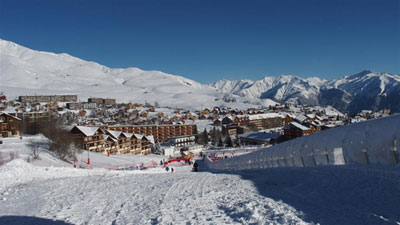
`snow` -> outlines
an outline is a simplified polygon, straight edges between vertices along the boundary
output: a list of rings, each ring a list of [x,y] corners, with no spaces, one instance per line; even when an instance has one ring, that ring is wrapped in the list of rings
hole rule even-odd
[[[109,170],[114,166],[149,164],[162,160],[164,156],[155,156],[113,155],[109,157],[103,154],[90,153],[92,164],[88,169],[78,169],[84,166],[87,152],[80,153],[78,168],[73,168],[71,164],[57,159],[45,150],[40,154],[41,160],[36,160],[29,163],[25,160],[29,151],[26,145],[32,138],[45,143],[45,138],[40,135],[20,138],[5,138],[0,146],[0,153],[18,153],[18,158],[0,166],[0,224],[51,224],[55,223],[80,224],[329,224],[400,224],[398,209],[400,202],[400,166],[376,166],[380,155],[370,155],[370,166],[364,166],[352,161],[350,155],[352,149],[344,147],[349,165],[334,165],[302,167],[284,167],[284,159],[275,164],[276,168],[264,168],[268,150],[274,149],[274,157],[281,158],[280,152],[287,154],[283,148],[278,145],[251,153],[216,162],[212,164],[207,161],[198,161],[200,172],[191,172],[191,167],[181,163],[170,164],[174,169],[174,173],[168,172],[158,164],[148,170]],[[400,137],[397,126],[400,119],[398,115],[369,121],[322,132],[319,136],[313,135],[287,142],[286,146],[295,148],[313,143],[335,146],[340,142],[340,134],[354,141],[369,139],[366,144],[369,153],[375,152],[370,150],[385,147],[392,137]],[[257,150],[249,148],[237,149],[232,148],[209,151],[208,154],[216,154],[252,150]],[[226,166],[235,161],[234,167]],[[336,149],[331,151],[335,158]],[[305,163],[311,163],[305,157]],[[315,158],[317,162],[323,159]]]
[[[246,132],[248,133],[238,135],[239,137],[248,138],[259,140],[264,140],[275,139],[279,137],[280,135],[276,133],[272,133],[258,132]]]
[[[27,171],[26,174],[32,175],[41,172],[47,180],[33,180],[0,190],[3,199],[0,203],[0,215],[26,216],[58,220],[76,224],[172,224],[236,224],[240,223],[249,224],[253,223],[288,224],[307,224],[301,220],[301,213],[285,203],[259,195],[251,181],[242,180],[239,176],[231,175],[218,175],[210,173],[191,173],[188,167],[176,167],[174,173],[135,174],[130,171],[120,171],[116,172],[91,170],[73,177],[64,177],[50,178],[53,172],[38,171]],[[7,167],[14,168],[20,164],[11,163]]]
[[[344,126],[315,133],[304,137],[298,138],[239,157],[230,158],[216,163],[211,163],[207,161],[206,165],[212,169],[221,170],[237,170],[276,167],[296,166],[300,167],[322,165],[341,165],[345,164],[352,165],[394,165],[400,162],[399,144],[400,134],[398,127],[400,123],[400,114],[395,115]]]
[[[211,108],[216,105],[223,105],[231,107],[244,109],[250,107],[255,107],[261,102],[256,99],[249,104],[242,103],[249,99],[236,96],[237,102],[225,102],[221,100],[217,101],[214,99],[223,99],[224,94],[217,91],[217,89],[180,76],[172,75],[158,71],[145,71],[137,68],[115,69],[109,68],[94,62],[87,61],[65,54],[57,54],[32,50],[8,41],[0,39],[0,60],[1,68],[0,81],[1,79],[0,90],[4,91],[10,99],[21,95],[48,94],[78,94],[80,101],[92,97],[103,97],[116,98],[118,102],[154,103],[158,102],[161,106],[178,107],[184,107],[188,109],[198,109],[202,106]],[[262,103],[268,106],[270,99]],[[159,100],[162,95],[162,101]]]
[[[99,127],[95,127],[81,126],[76,126],[76,128],[80,130],[85,136],[93,136],[99,129]]]
[[[307,131],[311,129],[307,127],[302,125],[303,124],[300,124],[296,122],[291,122],[290,124],[304,131]]]

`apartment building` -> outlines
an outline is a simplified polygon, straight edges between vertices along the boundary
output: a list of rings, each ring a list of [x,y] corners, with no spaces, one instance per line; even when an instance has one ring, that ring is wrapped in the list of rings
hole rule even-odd
[[[110,130],[119,131],[123,132],[128,133],[142,134],[146,136],[153,136],[155,142],[166,142],[167,138],[179,136],[192,135],[197,134],[197,129],[196,125],[117,125],[113,126],[108,126],[107,129]]]
[[[26,95],[28,96],[19,96],[19,102],[23,103],[42,102],[76,102],[78,98],[77,95],[36,95],[30,96]]]

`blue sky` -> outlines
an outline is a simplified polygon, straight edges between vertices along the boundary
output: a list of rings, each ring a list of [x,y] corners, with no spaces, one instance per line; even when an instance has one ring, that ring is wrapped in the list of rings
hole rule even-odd
[[[303,77],[316,76],[328,79],[359,72],[364,69],[368,69],[381,72],[400,73],[400,0],[277,0],[273,1],[243,0],[205,0],[193,1],[183,0],[101,1],[66,1],[58,0],[38,1],[0,0],[0,38],[14,42],[33,49],[68,54],[87,60],[95,61],[110,67],[136,67],[147,70],[159,70],[169,73],[183,76],[204,83],[209,83],[221,79],[258,79],[268,75],[293,74]]]

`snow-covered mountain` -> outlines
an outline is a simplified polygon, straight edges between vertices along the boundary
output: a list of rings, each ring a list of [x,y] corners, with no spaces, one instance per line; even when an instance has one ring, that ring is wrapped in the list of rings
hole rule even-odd
[[[262,105],[266,106],[276,104],[276,102],[326,106],[330,105],[342,111],[355,112],[365,108],[374,110],[388,108],[395,112],[400,112],[400,75],[367,71],[330,81],[315,77],[303,78],[291,75],[283,75],[275,77],[265,77],[258,81],[244,80],[234,81],[222,80],[210,85],[204,85],[181,76],[172,75],[158,71],[145,71],[137,68],[113,69],[94,62],[87,61],[65,54],[36,51],[5,40],[0,40],[0,90],[11,96],[30,94],[77,94],[83,100],[90,96],[115,98],[119,101],[147,102],[151,103],[158,102],[162,105],[188,108],[211,107],[217,105],[244,108]]]
[[[321,105],[330,105],[342,111],[355,112],[364,109],[369,109],[376,110],[385,108],[389,108],[396,112],[400,112],[400,75],[395,75],[387,73],[379,73],[366,70],[356,74],[329,81],[315,77],[307,78],[302,78],[290,75],[283,75],[275,77],[265,77],[258,81],[244,80],[234,81],[222,80],[210,85],[217,88],[222,92],[226,92],[241,96],[249,96],[253,98],[268,98],[278,102],[288,102],[298,104]]]
[[[345,96],[346,100],[342,102],[347,104],[346,110],[351,112],[358,111],[361,109],[369,109],[376,110],[385,108],[389,108],[395,112],[400,112],[400,76],[398,73],[397,75],[386,73],[373,72],[365,70],[357,74],[346,76],[345,77],[330,81],[325,89],[328,90],[337,92],[341,96]],[[325,99],[321,95],[321,99]],[[328,98],[332,98],[332,96],[328,96]]]
[[[227,94],[218,92],[214,88],[180,76],[172,75],[158,71],[144,71],[138,68],[112,69],[94,62],[87,61],[65,54],[58,54],[47,52],[36,51],[5,40],[0,40],[0,90],[5,91],[8,95],[15,96],[27,94],[51,94],[64,93],[77,94],[83,99],[92,96],[115,98],[119,101],[147,102],[152,103],[157,102],[165,106],[175,106],[188,108],[209,107],[216,105],[223,105],[237,107],[245,106],[244,102],[253,102],[247,98],[241,99],[234,103],[227,103],[223,101]],[[276,103],[270,100],[264,100],[254,99],[254,104],[262,104],[267,106]]]
[[[275,77],[265,77],[261,80],[253,81],[248,80],[230,81],[225,80],[219,81],[210,86],[215,87],[223,92],[227,92],[241,96],[248,96],[254,98],[259,98],[263,99],[268,98],[280,102],[290,102],[302,104],[310,104],[314,105],[318,103],[317,99],[321,85],[325,84],[326,80],[314,77],[305,79],[290,75],[283,75]]]

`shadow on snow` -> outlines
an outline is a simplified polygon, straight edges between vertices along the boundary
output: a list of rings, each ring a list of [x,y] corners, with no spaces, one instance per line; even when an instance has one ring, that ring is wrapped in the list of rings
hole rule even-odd
[[[63,222],[65,221],[47,219],[45,218],[32,217],[28,216],[0,216],[0,224],[15,225],[39,225],[37,224],[44,225],[71,225],[71,223]]]
[[[400,214],[398,210],[400,205],[400,168],[376,167],[348,166],[318,166],[302,168],[294,167],[260,169],[241,171],[209,171],[215,173],[219,173],[239,175],[244,179],[252,181],[260,194],[276,201],[281,201],[293,207],[297,210],[303,213],[302,219],[307,222],[311,222],[330,225],[343,224],[399,224],[395,222],[400,222]],[[200,161],[200,168],[204,168],[202,164]]]

